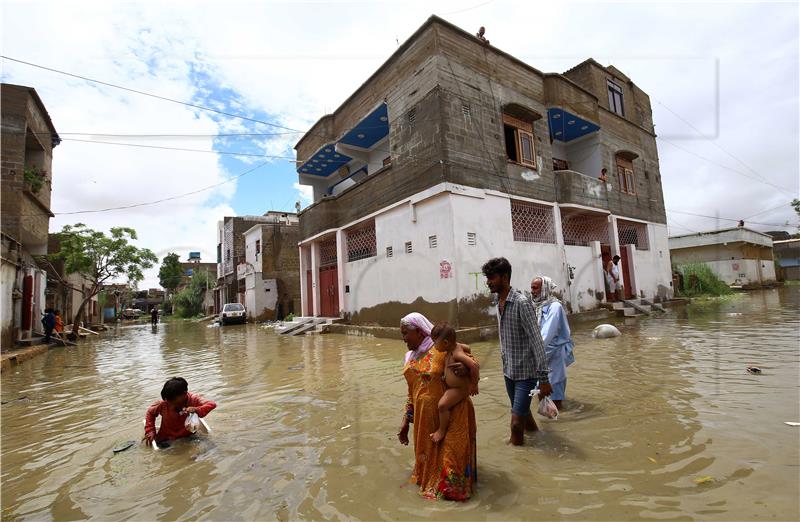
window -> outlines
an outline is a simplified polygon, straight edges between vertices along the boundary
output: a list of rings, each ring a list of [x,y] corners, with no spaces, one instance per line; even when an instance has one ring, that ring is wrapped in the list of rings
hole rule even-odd
[[[387,157],[383,159],[382,164],[384,167],[391,165],[391,158],[392,157],[388,156]]]
[[[255,245],[255,254],[258,255],[261,253],[261,242],[260,240],[256,240]]]
[[[553,213],[552,207],[516,200],[511,200],[511,216],[514,241],[542,243],[555,244],[555,235]]]
[[[411,254],[413,250],[412,247],[412,241],[411,243],[410,241],[405,243],[405,253],[407,254]]]
[[[608,87],[609,109],[613,112],[621,116],[624,116],[623,96],[622,89],[620,86],[608,79],[607,83]]]
[[[649,244],[646,224],[642,223],[618,219],[617,224],[619,244],[623,245],[634,244],[637,250],[649,250]]]
[[[429,236],[429,248],[433,249],[437,248],[438,242],[436,234],[431,236]]]
[[[527,122],[504,113],[503,120],[506,151],[508,160],[536,169],[535,156],[535,147],[533,133],[533,126],[532,122]]]
[[[467,235],[467,245],[470,246],[476,246],[477,242],[476,233],[472,232],[468,232]]]
[[[417,111],[415,106],[414,108],[412,108],[408,111],[407,116],[408,125],[411,129],[415,127],[416,117]]]
[[[386,248],[386,257],[389,258],[393,257],[393,247],[391,246],[387,247]]]
[[[223,245],[219,244],[217,246],[217,263],[222,263],[222,246]]]
[[[226,262],[230,261],[231,257],[231,254],[230,249],[227,249],[226,251],[226,255],[225,260]]]
[[[609,243],[608,222],[608,217],[605,215],[600,215],[592,213],[582,214],[567,214],[566,214],[563,208],[561,212],[562,218],[562,227],[564,242],[565,245],[581,246],[589,246],[589,242],[596,241],[603,243]]]
[[[320,242],[319,247],[320,267],[332,266],[337,264],[337,249],[336,238],[334,236]]]
[[[619,156],[616,157],[617,177],[617,184],[621,192],[631,194],[635,194],[635,181],[632,161]]]
[[[366,224],[360,225],[347,231],[347,250],[348,262],[369,258],[377,255],[375,224],[373,220]]]

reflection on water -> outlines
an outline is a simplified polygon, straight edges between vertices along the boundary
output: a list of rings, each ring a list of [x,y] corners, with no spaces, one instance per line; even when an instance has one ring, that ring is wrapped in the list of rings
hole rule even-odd
[[[405,399],[405,384],[399,370],[405,346],[399,341],[326,335],[284,339],[254,325],[213,329],[195,323],[129,327],[68,350],[52,350],[3,374],[2,401],[26,396],[31,400],[10,402],[2,406],[2,506],[4,519],[260,519],[334,518],[381,519],[600,519],[665,518],[793,520],[798,518],[798,430],[783,423],[800,420],[798,336],[800,301],[797,287],[742,295],[731,300],[670,311],[666,316],[619,324],[623,337],[596,341],[590,336],[594,323],[575,327],[576,363],[571,369],[566,408],[557,421],[542,421],[543,429],[521,449],[505,445],[510,412],[500,370],[497,342],[472,345],[482,365],[481,395],[477,396],[479,483],[476,498],[465,504],[423,501],[406,482],[414,458],[411,449],[398,444],[395,437]],[[141,436],[144,411],[158,397],[162,383],[174,374],[186,377],[191,389],[219,402],[207,419],[214,432],[209,438],[185,440],[157,453],[140,446],[113,455],[112,448]],[[763,375],[746,374],[748,364],[762,367]]]

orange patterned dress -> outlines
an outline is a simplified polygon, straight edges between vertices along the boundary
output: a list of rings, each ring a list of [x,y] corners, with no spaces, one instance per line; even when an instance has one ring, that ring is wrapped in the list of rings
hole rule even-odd
[[[413,419],[413,436],[416,461],[410,481],[418,485],[423,496],[427,498],[464,501],[469,499],[473,493],[477,479],[476,456],[476,422],[473,404],[469,396],[452,409],[447,433],[441,442],[434,444],[429,435],[438,429],[438,403],[446,388],[442,379],[446,354],[432,348],[418,360],[412,358],[405,366],[403,372],[408,384],[409,393],[406,410]]]

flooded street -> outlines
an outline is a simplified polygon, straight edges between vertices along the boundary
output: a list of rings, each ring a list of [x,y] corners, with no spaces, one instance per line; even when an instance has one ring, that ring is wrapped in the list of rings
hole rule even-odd
[[[800,286],[735,296],[731,299],[669,310],[666,315],[627,323],[614,319],[623,337],[596,341],[589,336],[596,323],[583,323],[574,328],[576,364],[570,369],[566,408],[557,421],[538,421],[543,429],[520,448],[507,446],[509,412],[497,342],[472,345],[482,367],[481,394],[474,399],[478,425],[478,494],[466,504],[424,501],[406,481],[412,468],[413,451],[395,440],[407,392],[400,365],[406,347],[401,341],[327,335],[281,338],[256,325],[207,328],[205,324],[181,323],[127,327],[69,349],[54,349],[2,375],[2,411],[2,507],[4,520],[72,520],[91,517],[120,520],[395,519],[630,519],[793,520],[798,518],[800,428],[787,426],[784,421],[800,421]],[[177,375],[187,378],[190,390],[217,401],[219,407],[206,418],[214,433],[207,438],[182,441],[159,453],[140,446],[113,455],[112,448],[142,437],[145,408],[157,399],[165,379]],[[744,369],[753,364],[763,369],[762,375],[749,375]]]

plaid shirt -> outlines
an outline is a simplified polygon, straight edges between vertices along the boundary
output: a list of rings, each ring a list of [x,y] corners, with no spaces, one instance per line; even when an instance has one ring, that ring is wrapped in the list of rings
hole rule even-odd
[[[534,307],[530,299],[517,290],[511,288],[507,297],[502,315],[500,314],[499,305],[497,310],[502,362],[504,376],[513,380],[536,378],[543,382],[548,382],[548,375],[549,371],[543,342],[536,318]]]

